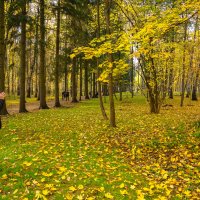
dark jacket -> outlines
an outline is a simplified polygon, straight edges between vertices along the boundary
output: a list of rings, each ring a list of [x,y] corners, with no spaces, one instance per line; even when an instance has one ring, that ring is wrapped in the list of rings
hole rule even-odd
[[[0,112],[2,109],[4,104],[4,100],[0,99]],[[0,118],[0,130],[2,125],[1,122],[1,116]]]
[[[1,110],[2,109],[4,104],[4,100],[0,99],[0,112]]]

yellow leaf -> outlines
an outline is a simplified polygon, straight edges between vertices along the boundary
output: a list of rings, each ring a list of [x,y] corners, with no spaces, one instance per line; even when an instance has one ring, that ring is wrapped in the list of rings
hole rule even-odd
[[[83,185],[79,185],[78,188],[79,189],[81,190],[85,187]]]
[[[54,187],[53,187],[49,189],[52,191],[56,191],[58,189]]]
[[[16,190],[12,193],[15,194],[18,192],[18,189],[14,189]]]
[[[125,186],[123,182],[122,185],[121,183],[119,187],[121,188],[125,188],[123,187]]]
[[[161,200],[167,200],[167,198],[163,196],[158,196],[158,199]]]
[[[128,194],[127,190],[120,190],[120,194],[124,195],[128,195]]]
[[[161,172],[162,176],[163,175],[167,173],[166,171],[162,169]]]
[[[171,192],[170,190],[166,189],[166,193],[168,197],[169,196]]]
[[[76,188],[74,186],[70,186],[72,187],[69,187],[69,190],[74,192],[75,190],[76,192]]]
[[[163,177],[163,179],[167,179],[168,175],[169,174],[164,174]]]
[[[46,200],[48,199],[43,195],[42,195],[40,191],[37,190],[36,193],[35,197],[36,199],[37,200],[41,199]]]
[[[49,188],[53,187],[53,184],[45,184],[45,188]]]
[[[68,194],[65,196],[67,200],[72,200],[73,199],[73,195],[72,194]]]
[[[46,177],[49,177],[53,175],[53,173],[50,173],[42,172],[42,175]]]
[[[146,188],[143,188],[144,191],[149,191],[151,189],[144,187]]]
[[[184,194],[188,197],[192,196],[191,195],[191,193],[188,189],[187,191],[184,191]]]
[[[94,200],[96,198],[92,197],[88,197],[87,200]]]
[[[5,175],[2,175],[2,179],[6,180],[8,178],[7,174],[3,174]]]
[[[29,181],[27,182],[26,183],[27,186],[31,185],[31,182]]]
[[[62,166],[58,168],[61,173],[66,171],[67,169],[64,167]]]
[[[182,174],[182,172],[180,170],[178,173],[178,176],[181,176]]]
[[[132,185],[129,187],[133,190],[136,188],[134,187],[136,186]]]
[[[43,178],[42,177],[41,182],[45,182],[45,178]]]
[[[49,191],[45,189],[45,190],[42,191],[42,194],[46,196],[47,195],[49,194]]]
[[[105,197],[109,199],[113,199],[114,198],[110,193],[106,193],[105,196]]]
[[[137,195],[137,200],[145,200],[144,195],[141,190],[138,190],[136,191]]]
[[[32,163],[30,162],[24,161],[23,164],[24,165],[28,167],[32,165]]]
[[[72,59],[77,55],[74,54],[70,54],[70,58]]]
[[[40,184],[35,180],[33,180],[33,184],[39,186]]]
[[[109,63],[108,67],[111,68],[113,67],[113,64],[111,63]]]
[[[19,172],[16,172],[15,175],[19,177],[21,176]]]
[[[78,195],[77,198],[79,200],[83,200],[83,196],[82,195]]]

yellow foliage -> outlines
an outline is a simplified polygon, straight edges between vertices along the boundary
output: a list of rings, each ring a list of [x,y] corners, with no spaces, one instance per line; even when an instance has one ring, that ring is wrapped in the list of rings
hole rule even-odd
[[[107,193],[106,192],[105,197],[109,199],[113,199],[114,197],[110,194],[112,193]]]

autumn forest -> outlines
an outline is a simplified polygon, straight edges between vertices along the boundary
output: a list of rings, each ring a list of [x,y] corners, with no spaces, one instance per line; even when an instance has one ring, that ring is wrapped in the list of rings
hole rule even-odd
[[[126,200],[196,200],[200,198],[200,102],[200,2],[196,0],[0,0],[0,92],[5,92],[6,96],[3,107],[0,111],[2,123],[0,131],[0,199],[13,200],[54,200],[87,200],[103,199]]]

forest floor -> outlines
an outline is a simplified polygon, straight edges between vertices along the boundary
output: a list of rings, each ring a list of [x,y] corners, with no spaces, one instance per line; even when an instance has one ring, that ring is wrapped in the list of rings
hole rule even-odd
[[[117,128],[109,128],[109,122],[102,120],[98,99],[89,100],[74,104],[63,102],[63,107],[44,110],[38,110],[39,103],[34,100],[30,100],[30,107],[26,107],[32,111],[39,111],[20,114],[16,114],[18,107],[17,102],[11,100],[7,101],[8,108],[13,114],[3,118],[3,127],[0,132],[0,199],[13,200],[37,200],[41,199],[46,200],[92,200],[96,199],[131,200],[183,200],[200,199],[200,102],[192,102],[186,99],[184,108],[179,107],[180,97],[176,97],[175,100],[167,100],[160,114],[149,114],[149,107],[144,97],[136,96],[132,99],[126,95],[122,102],[116,101],[116,114]],[[109,110],[108,99],[105,104],[107,112]],[[53,108],[54,102],[50,101],[48,105]]]
[[[26,108],[28,112],[34,112],[39,110],[40,102],[36,100],[31,101],[26,103]],[[15,102],[9,102],[8,100],[9,103],[7,107],[7,109],[10,115],[19,113],[19,103]],[[69,101],[64,100],[60,100],[61,106],[64,107],[70,107],[74,105]],[[49,99],[48,101],[47,99],[47,104],[49,108],[53,108],[55,104],[55,101],[51,99]]]

